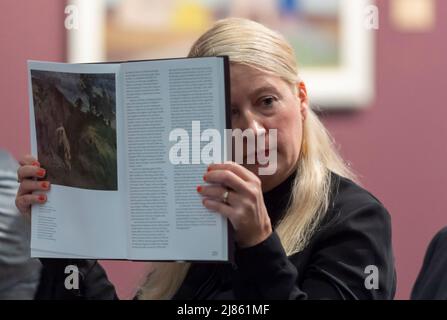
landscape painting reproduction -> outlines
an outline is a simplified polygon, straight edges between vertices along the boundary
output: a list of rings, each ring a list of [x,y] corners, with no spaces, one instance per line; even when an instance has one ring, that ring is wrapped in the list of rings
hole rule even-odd
[[[284,34],[294,48],[301,66],[315,68],[339,67],[340,61],[340,0],[327,0],[323,1],[305,0],[203,0],[185,1],[169,0],[165,1],[151,0],[106,0],[105,5],[105,41],[106,59],[110,61],[133,59],[141,59],[171,57],[186,55],[194,41],[216,21],[230,16],[251,19],[259,22]]]
[[[38,159],[41,164],[47,171],[47,178],[53,184],[87,189],[104,190],[117,190],[117,155],[116,122],[116,95],[115,74],[84,74],[55,72],[31,70],[32,90],[37,143]]]

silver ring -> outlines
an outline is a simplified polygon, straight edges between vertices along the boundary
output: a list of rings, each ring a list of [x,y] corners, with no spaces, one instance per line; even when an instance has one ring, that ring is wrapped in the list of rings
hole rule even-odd
[[[228,199],[230,191],[228,189],[224,192],[223,197],[223,202],[226,204],[228,204]]]

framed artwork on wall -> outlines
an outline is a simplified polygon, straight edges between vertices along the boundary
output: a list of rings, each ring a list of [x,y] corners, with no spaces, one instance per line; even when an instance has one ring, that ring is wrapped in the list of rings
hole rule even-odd
[[[320,109],[356,109],[369,106],[374,96],[374,31],[365,27],[366,9],[373,3],[368,0],[164,0],[72,0],[67,3],[76,9],[79,21],[76,28],[67,30],[68,62],[87,62],[166,58],[186,56],[192,43],[217,20],[231,16],[248,18],[260,22],[284,35],[295,49],[301,77],[306,83],[312,104]]]

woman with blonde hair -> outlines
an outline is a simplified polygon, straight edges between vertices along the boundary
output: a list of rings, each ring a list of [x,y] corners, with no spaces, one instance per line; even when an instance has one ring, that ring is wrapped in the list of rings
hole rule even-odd
[[[231,128],[250,129],[258,135],[277,129],[276,149],[265,152],[277,152],[277,169],[273,175],[258,175],[259,161],[252,164],[230,162],[210,165],[204,175],[205,182],[197,188],[205,207],[228,218],[235,232],[235,263],[154,263],[152,271],[140,288],[136,298],[141,299],[393,299],[396,282],[391,240],[391,224],[388,212],[374,196],[356,184],[354,175],[337,153],[327,131],[310,108],[305,83],[299,79],[294,50],[281,35],[258,23],[246,19],[230,18],[219,21],[193,44],[189,57],[227,55],[230,60],[231,106]],[[102,268],[95,261],[83,260],[81,290],[75,294],[63,290],[63,263],[45,259],[42,279],[37,298],[70,297],[97,299],[113,299],[116,295]],[[31,182],[41,168],[34,158],[28,156],[23,159],[18,174],[21,186],[16,199],[17,207],[24,213],[29,213],[31,203],[45,203],[45,197],[33,195],[32,191],[47,190]]]

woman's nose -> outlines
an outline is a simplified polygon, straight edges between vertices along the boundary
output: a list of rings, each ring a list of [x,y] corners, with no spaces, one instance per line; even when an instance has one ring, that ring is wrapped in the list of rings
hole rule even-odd
[[[250,114],[246,114],[243,116],[243,120],[240,128],[243,132],[247,129],[251,130],[255,136],[261,135],[265,135],[266,130],[259,119]]]
[[[250,124],[250,129],[252,129],[255,136],[264,135],[265,135],[266,130],[265,130],[264,126],[262,126],[260,122],[254,119],[253,119]]]

